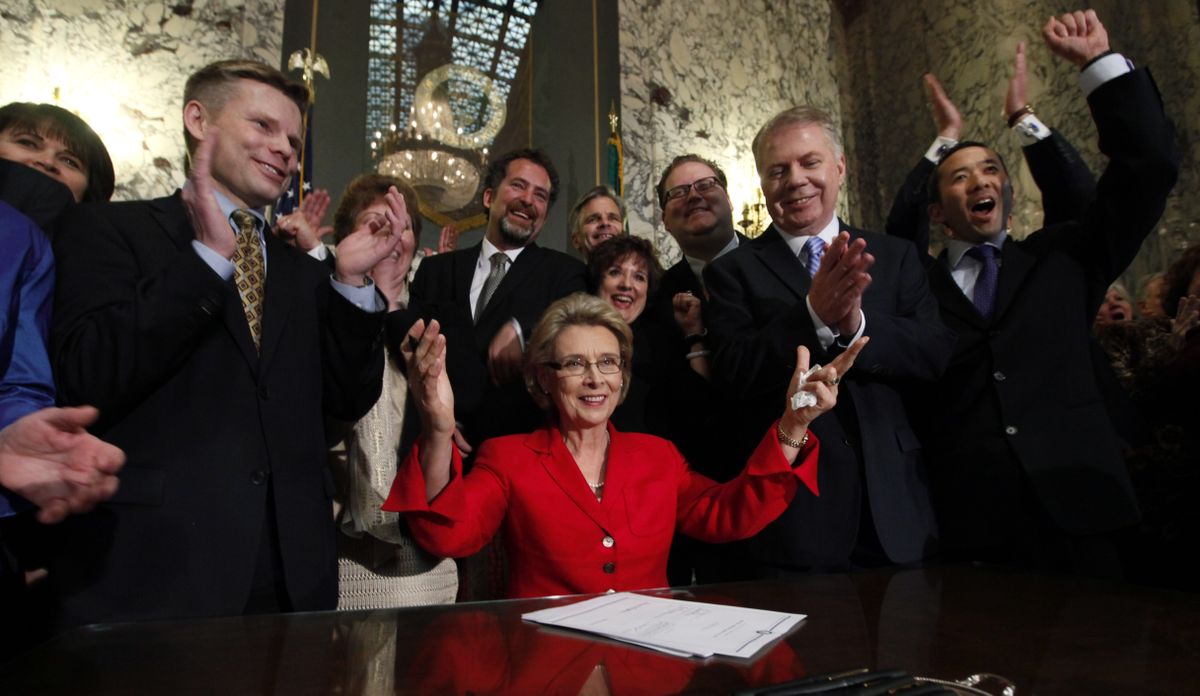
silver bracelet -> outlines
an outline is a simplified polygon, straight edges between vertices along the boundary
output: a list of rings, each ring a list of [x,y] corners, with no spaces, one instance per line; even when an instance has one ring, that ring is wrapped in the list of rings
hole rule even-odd
[[[707,357],[711,354],[711,350],[706,349],[690,352],[686,354],[686,359],[690,361],[691,360],[698,357]]]

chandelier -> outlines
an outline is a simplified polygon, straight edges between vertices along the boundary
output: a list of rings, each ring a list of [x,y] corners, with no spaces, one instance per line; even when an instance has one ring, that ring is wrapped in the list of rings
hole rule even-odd
[[[444,214],[461,209],[476,199],[487,162],[488,149],[504,124],[506,116],[505,96],[487,75],[477,69],[460,64],[448,63],[429,71],[417,85],[407,124],[390,124],[387,132],[376,131],[370,147],[379,173],[397,177],[413,186],[419,194],[422,207]]]

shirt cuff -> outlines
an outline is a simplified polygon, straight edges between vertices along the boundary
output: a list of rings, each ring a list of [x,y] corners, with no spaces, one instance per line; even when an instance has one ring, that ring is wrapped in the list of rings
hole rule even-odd
[[[233,276],[235,267],[232,261],[227,259],[217,252],[197,240],[191,241],[194,250],[207,265],[224,280],[229,281]]]
[[[838,332],[824,323],[817,315],[813,309],[810,298],[806,296],[806,306],[809,314],[814,326],[818,340],[823,350],[827,350],[832,346],[838,335]]]
[[[307,252],[308,255],[319,261],[325,261],[329,255],[328,249],[324,243],[318,243],[318,245],[314,247]]]
[[[372,280],[368,277],[366,286],[358,287],[337,281],[331,274],[330,281],[334,289],[345,299],[360,309],[369,313],[379,313],[386,307]]]
[[[1031,146],[1050,136],[1050,129],[1033,114],[1025,114],[1013,128],[1016,132],[1022,147]]]
[[[515,317],[510,319],[511,322],[516,332],[521,350],[524,352],[525,348],[525,342],[521,326],[518,320]]]
[[[847,341],[843,342],[839,336],[837,343],[838,347],[847,348],[855,341],[864,335],[866,323],[865,315],[861,309],[859,310],[860,320],[859,327],[855,334]]]
[[[1093,91],[1108,81],[1133,70],[1133,64],[1120,53],[1111,53],[1092,62],[1080,73],[1079,82],[1081,88],[1086,96],[1090,96]]]
[[[958,140],[938,135],[924,155],[924,158],[936,165],[939,161],[944,152],[958,144]]]

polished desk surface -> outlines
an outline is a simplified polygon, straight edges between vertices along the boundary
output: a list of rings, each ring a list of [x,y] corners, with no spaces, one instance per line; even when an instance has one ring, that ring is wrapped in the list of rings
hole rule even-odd
[[[918,675],[955,680],[977,672],[1001,675],[1016,685],[1016,694],[1200,694],[1200,596],[988,568],[953,566],[696,587],[677,597],[808,614],[798,628],[748,661],[683,659],[522,622],[521,613],[573,600],[536,599],[361,612],[335,612],[89,626],[71,631],[0,668],[0,694],[432,694],[729,693],[741,688],[856,667],[901,668]]]

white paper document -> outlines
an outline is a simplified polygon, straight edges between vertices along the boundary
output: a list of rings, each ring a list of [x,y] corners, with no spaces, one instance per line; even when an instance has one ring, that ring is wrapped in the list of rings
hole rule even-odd
[[[706,657],[716,654],[748,659],[770,642],[784,635],[807,615],[679,600],[628,593],[615,593],[563,606],[526,613],[522,618],[536,623],[584,631],[677,655]]]

